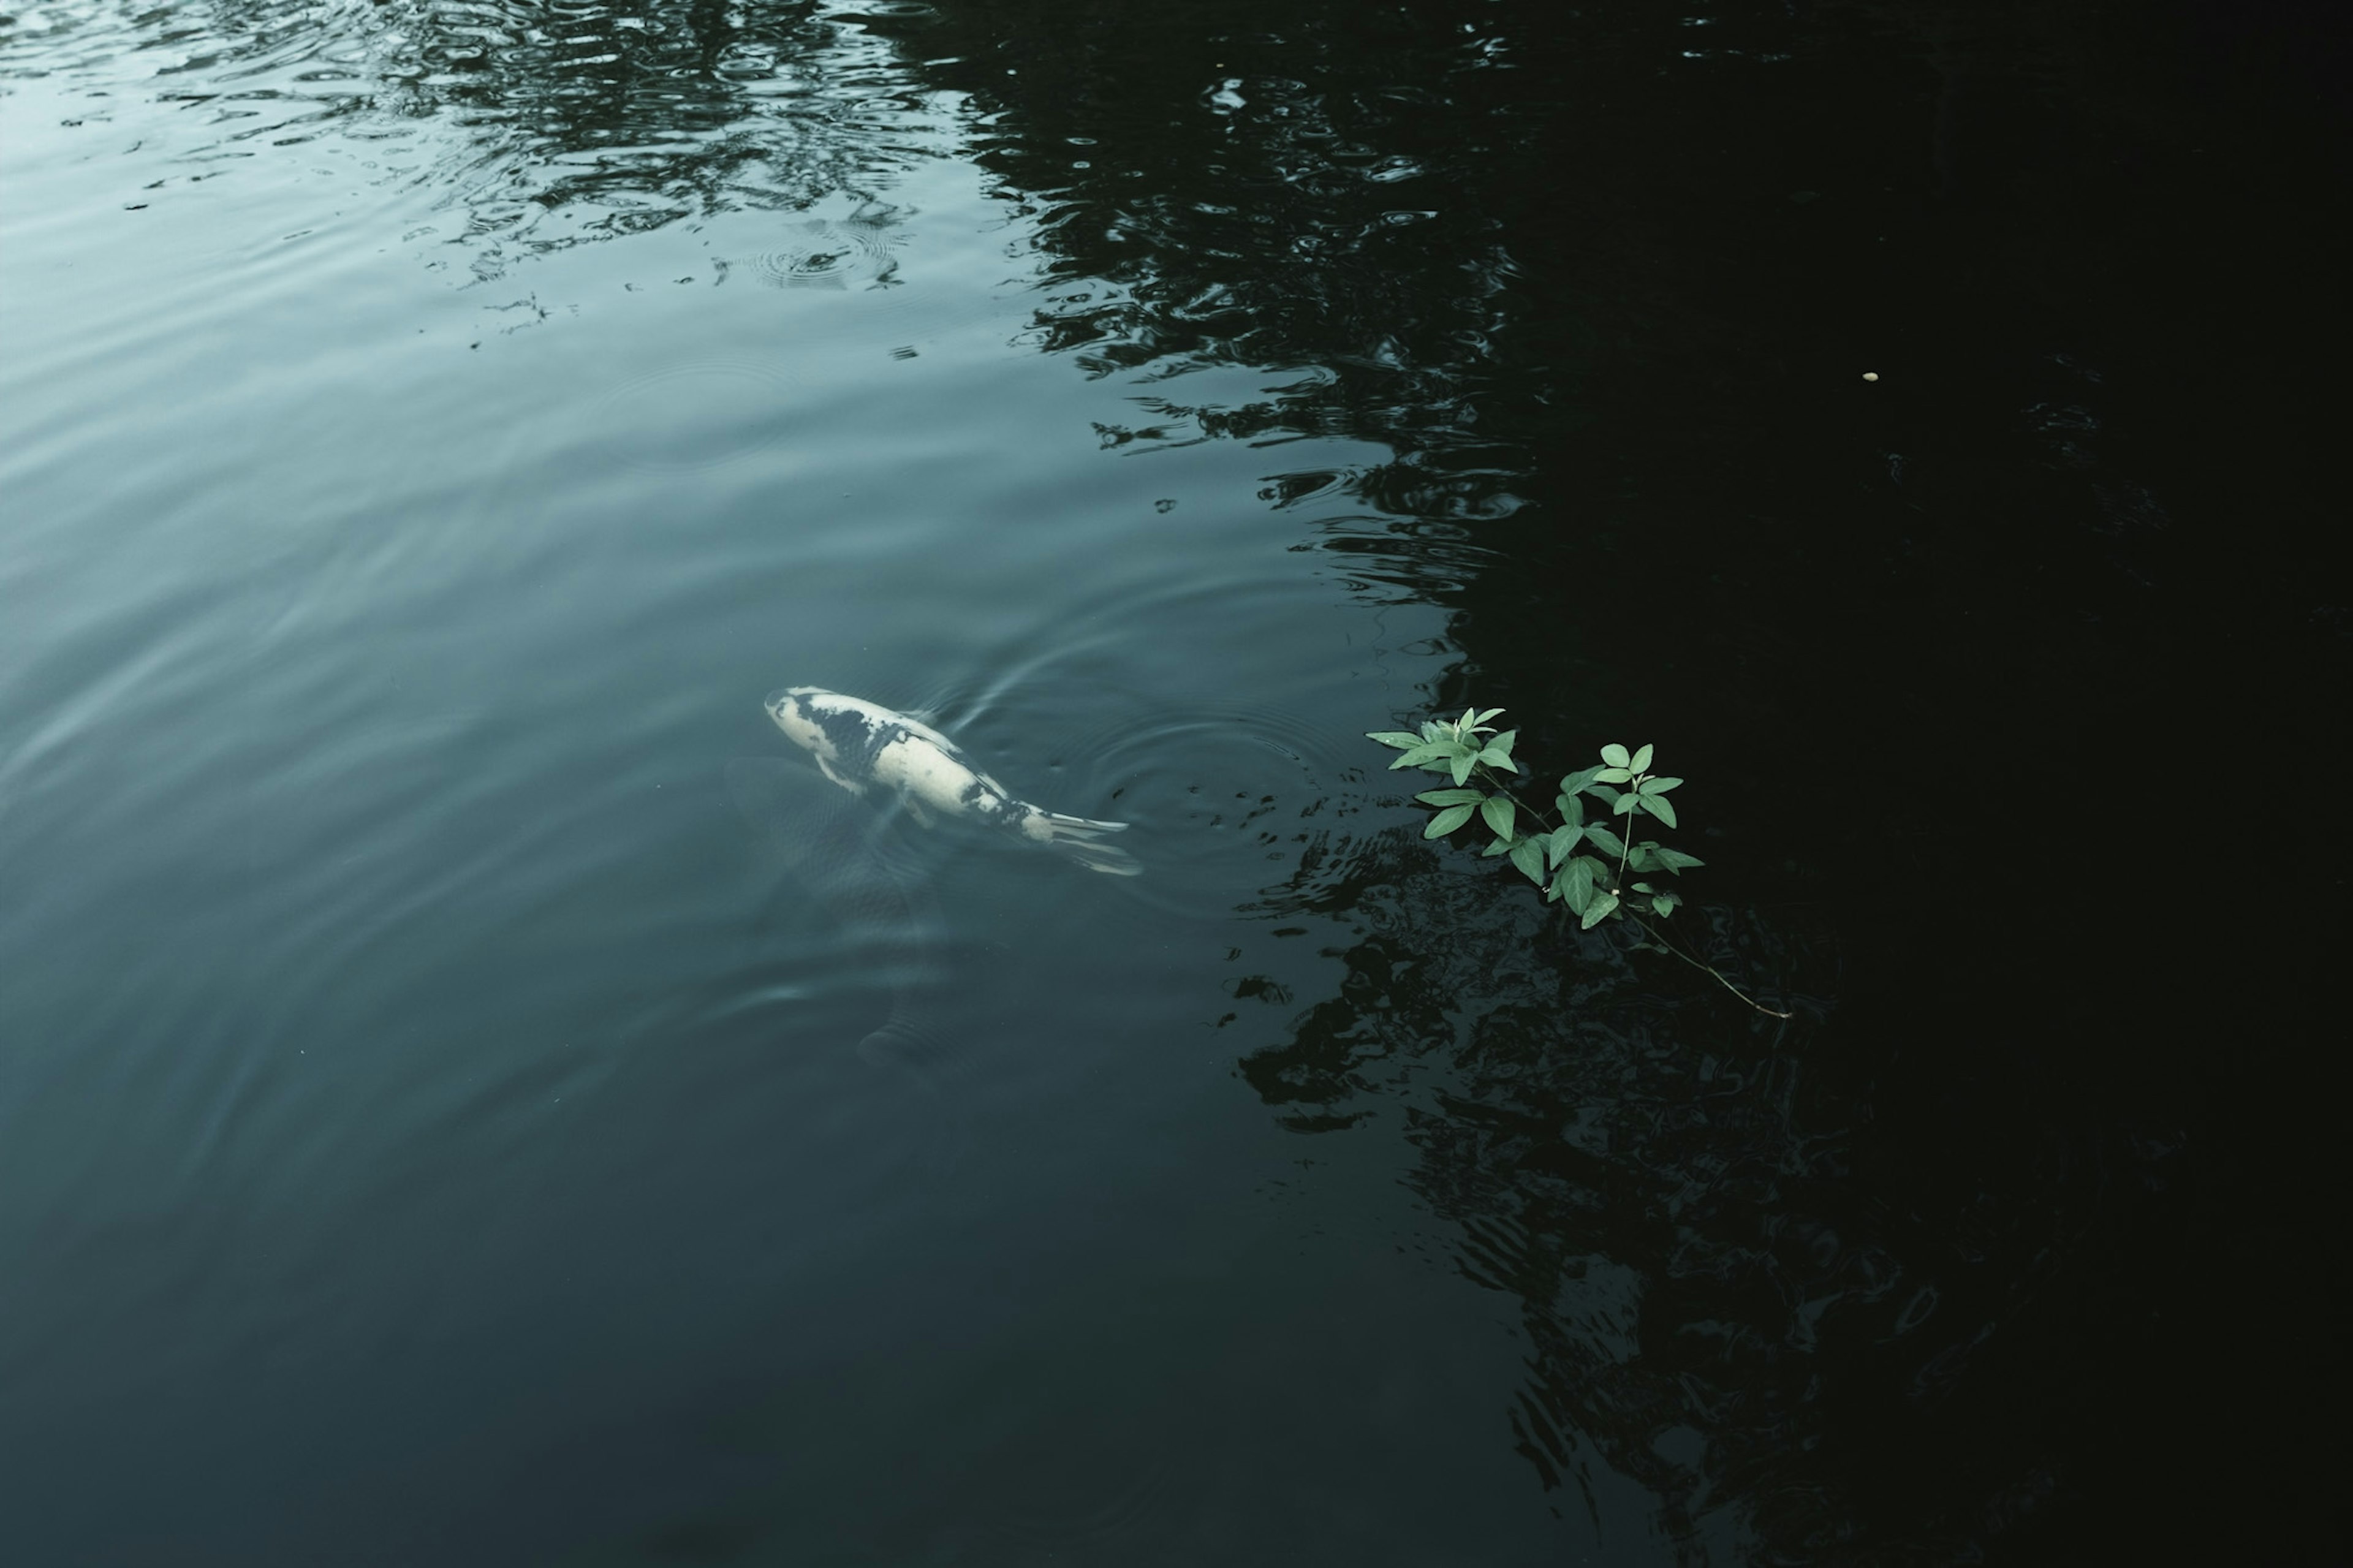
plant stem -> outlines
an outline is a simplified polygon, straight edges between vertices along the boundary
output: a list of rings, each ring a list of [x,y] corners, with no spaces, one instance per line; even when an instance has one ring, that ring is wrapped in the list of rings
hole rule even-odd
[[[1748,995],[1713,966],[1674,946],[1657,929],[1638,913],[1628,910],[1632,919],[1652,936],[1662,949],[1710,974],[1735,995],[1759,1012],[1785,1020],[1792,1017],[1794,1013],[1770,1009]]]
[[[1661,949],[1715,978],[1727,990],[1757,1011],[1784,1020],[1793,1017],[1795,1014],[1769,1008],[1747,994],[1712,965],[1675,946],[1646,919],[1628,906],[1621,904],[1624,912],[1653,938]],[[1547,820],[1540,810],[1527,805],[1485,764],[1477,765],[1477,774],[1493,784],[1495,791],[1514,802],[1515,807],[1544,823]],[[1622,889],[1626,866],[1630,854],[1631,837],[1621,837],[1621,858],[1618,879]],[[1631,830],[1631,813],[1627,826]]]
[[[1493,783],[1497,793],[1513,801],[1516,808],[1549,826],[1549,823],[1543,812],[1521,800],[1506,786],[1502,779],[1484,764],[1479,764],[1477,771],[1482,778]]]

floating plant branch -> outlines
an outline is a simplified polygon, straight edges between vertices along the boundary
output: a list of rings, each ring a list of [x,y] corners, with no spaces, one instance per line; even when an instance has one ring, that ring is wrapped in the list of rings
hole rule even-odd
[[[1677,828],[1676,810],[1668,796],[1684,779],[1651,773],[1654,746],[1603,745],[1600,764],[1562,777],[1550,816],[1516,795],[1504,774],[1525,772],[1512,754],[1518,731],[1496,731],[1493,722],[1504,710],[1471,708],[1459,721],[1428,720],[1418,731],[1371,731],[1366,737],[1402,752],[1390,765],[1451,776],[1452,787],[1422,792],[1415,797],[1436,811],[1424,831],[1425,839],[1447,837],[1477,818],[1493,836],[1482,855],[1505,858],[1588,931],[1607,921],[1630,919],[1650,935],[1652,944],[1708,973],[1754,1008],[1777,1017],[1792,1016],[1757,1003],[1709,963],[1671,941],[1661,925],[1684,900],[1662,880],[1704,864],[1699,858],[1634,836],[1643,816]],[[1588,796],[1608,807],[1606,818],[1586,821]]]

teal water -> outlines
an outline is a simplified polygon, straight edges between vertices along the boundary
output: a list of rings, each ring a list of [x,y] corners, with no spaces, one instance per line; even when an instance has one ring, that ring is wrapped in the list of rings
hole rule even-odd
[[[2173,858],[2196,737],[2242,735],[2299,789],[2330,776],[2348,595],[2311,542],[2334,526],[2326,428],[2291,370],[2342,335],[2327,222],[2342,129],[2261,26],[2188,5],[2142,24],[2095,5],[1965,23],[1941,7],[1242,6],[233,0],[168,9],[66,0],[0,22],[0,1561],[47,1564],[2053,1563],[2292,1538],[2329,1494],[2303,1419],[2337,1403],[2324,1279],[2342,1250],[2308,1074],[2339,864],[2324,821],[2253,925]],[[1788,1020],[1623,942],[1567,934],[1490,862],[1432,847],[1369,731],[1476,700],[1508,707],[1541,773],[1645,738],[1684,773],[1693,940]],[[870,813],[797,766],[760,699],[798,683],[923,712],[1023,798],[1129,826],[1140,878]]]
[[[1473,1499],[1508,1553],[1577,1536],[1517,1470],[1494,1408],[1515,1373],[1509,1314],[1396,1242],[1427,1223],[1369,1149],[1355,1181],[1303,1183],[1298,1149],[1239,1087],[1222,1019],[1245,975],[1314,984],[1315,936],[1244,913],[1364,766],[1355,731],[1419,700],[1443,616],[1367,591],[1300,541],[1354,523],[1346,497],[1270,510],[1269,475],[1365,463],[1363,442],[1166,442],[1142,458],[1098,437],[1173,389],[1204,410],[1283,399],[1314,366],[1155,363],[1095,375],[1027,342],[1069,295],[1112,287],[1052,272],[1038,212],[970,162],[976,116],[845,16],[814,12],[739,45],[720,103],[582,104],[575,132],[561,92],[517,110],[463,67],[461,17],[356,5],[149,15],[86,5],[18,18],[7,47],[5,694],[5,1211],[8,1514],[41,1563],[697,1561],[694,1541],[771,1541],[786,1562],[993,1561],[1086,1547],[1194,1561],[1248,1526],[1268,1551],[1322,1550],[1366,1471],[1448,1477],[1446,1504],[1341,1523],[1365,1552],[1443,1538]],[[1150,874],[1132,884],[982,844],[933,867],[944,930],[926,974],[932,1058],[878,1068],[850,1049],[887,1007],[889,974],[860,973],[722,787],[729,758],[787,753],[759,699],[802,681],[930,710],[1015,790],[1060,810],[1125,818]],[[1282,1440],[1323,1451],[1298,1494],[1254,1458]]]

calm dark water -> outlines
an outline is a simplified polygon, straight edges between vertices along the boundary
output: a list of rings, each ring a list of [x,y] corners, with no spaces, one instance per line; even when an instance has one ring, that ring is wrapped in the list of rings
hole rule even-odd
[[[1329,5],[259,3],[157,7],[61,0],[0,20],[0,1553],[22,1563],[1746,1563],[2324,1560],[2343,1395],[2330,1097],[2345,838],[2332,814],[2353,600],[2338,567],[2346,207],[2342,25],[2263,6]],[[1545,773],[1646,738],[1683,774],[1694,937],[1787,1023],[1651,956],[1562,931],[1491,862],[1435,847],[1364,731],[1471,700],[1508,708]],[[1135,879],[870,816],[781,765],[761,695],[799,682],[924,710],[1026,797],[1133,826]]]

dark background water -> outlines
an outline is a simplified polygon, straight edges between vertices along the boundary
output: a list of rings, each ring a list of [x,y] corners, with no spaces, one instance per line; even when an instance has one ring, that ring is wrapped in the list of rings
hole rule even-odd
[[[2341,567],[2347,27],[2285,5],[1044,5],[219,4],[154,10],[78,2],[14,13],[0,44],[0,1510],[8,1560],[44,1563],[1890,1563],[2329,1559],[2342,1394],[2332,1006],[2346,846],[2333,800],[2353,605]],[[1541,773],[1578,766],[1602,740],[1657,741],[1706,866],[1679,921],[1787,1024],[1652,956],[1562,932],[1493,863],[1433,846],[1365,731],[1473,700],[1507,708]],[[728,762],[785,752],[757,700],[799,680],[932,711],[1018,794],[1134,824],[1134,882],[953,837],[910,836],[887,870],[898,920],[871,929],[776,822],[730,805]],[[921,1009],[921,1050],[859,1054],[895,994]]]

